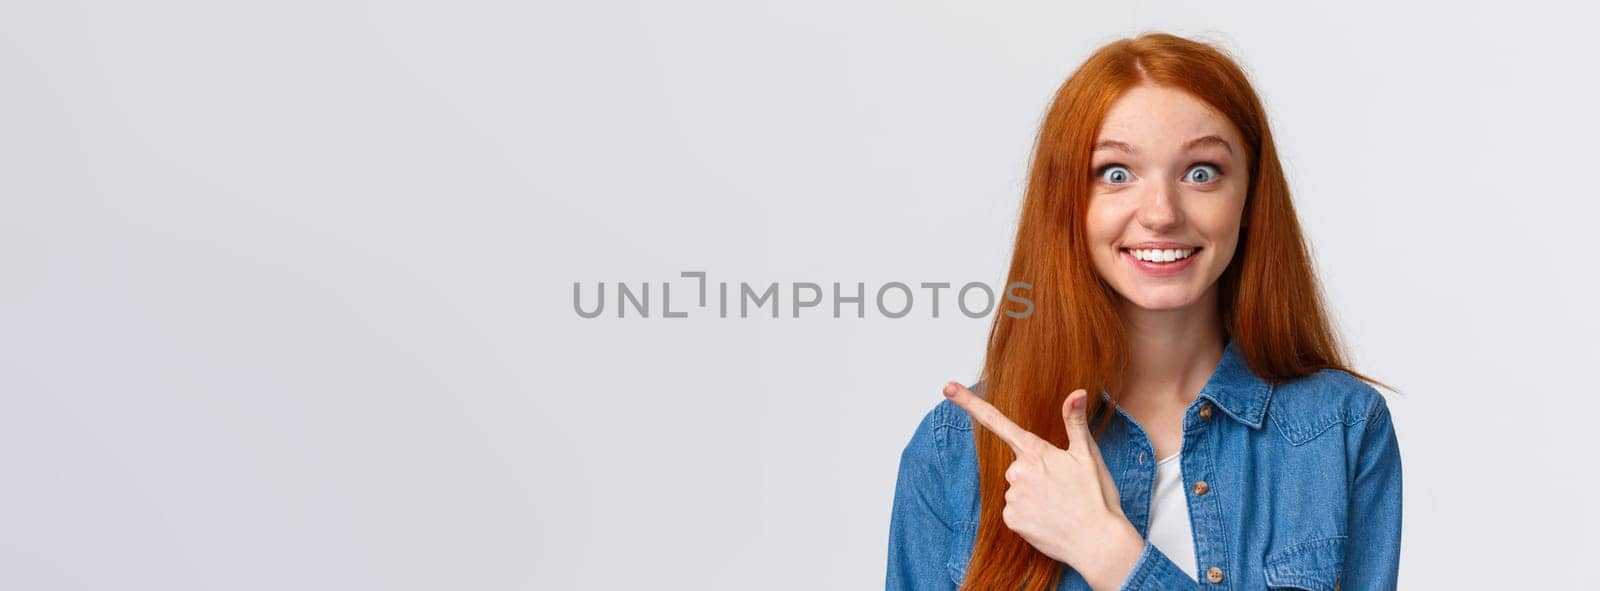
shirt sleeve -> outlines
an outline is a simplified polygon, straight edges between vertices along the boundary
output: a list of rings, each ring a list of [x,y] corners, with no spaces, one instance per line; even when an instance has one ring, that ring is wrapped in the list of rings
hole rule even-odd
[[[1147,539],[1143,550],[1120,590],[1127,591],[1180,590],[1197,589],[1201,586]]]
[[[946,484],[940,446],[949,429],[939,420],[939,406],[926,415],[901,453],[889,529],[886,589],[890,591],[913,590],[953,590],[958,587],[945,570],[953,538],[957,533],[946,513],[948,504],[944,490]]]
[[[1351,485],[1348,527],[1347,554],[1341,577],[1341,587],[1347,589],[1393,589],[1397,588],[1400,551],[1402,507],[1401,460],[1397,440],[1386,402],[1380,396],[1364,424]]]

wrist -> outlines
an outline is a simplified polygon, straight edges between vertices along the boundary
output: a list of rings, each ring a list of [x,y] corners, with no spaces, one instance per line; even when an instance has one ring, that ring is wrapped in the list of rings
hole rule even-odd
[[[1094,561],[1078,571],[1094,591],[1113,591],[1120,589],[1132,571],[1144,549],[1145,541],[1125,517],[1117,516],[1109,525],[1105,534],[1101,539],[1105,541],[1099,554]]]

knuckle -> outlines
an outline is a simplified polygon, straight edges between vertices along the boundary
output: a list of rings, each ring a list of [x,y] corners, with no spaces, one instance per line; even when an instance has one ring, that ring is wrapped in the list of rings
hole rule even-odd
[[[1047,441],[1037,436],[1030,436],[1028,443],[1031,451],[1036,455],[1041,455],[1052,447]]]

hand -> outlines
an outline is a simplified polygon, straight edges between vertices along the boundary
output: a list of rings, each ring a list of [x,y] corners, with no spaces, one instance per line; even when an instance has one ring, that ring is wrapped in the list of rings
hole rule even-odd
[[[1065,451],[1013,423],[1002,412],[956,382],[949,383],[943,393],[1011,447],[1016,458],[1004,473],[1009,484],[1002,513],[1005,524],[1042,553],[1074,568],[1095,589],[1118,589],[1143,550],[1144,542],[1121,509],[1120,495],[1087,425],[1085,413],[1087,390],[1075,390],[1066,398],[1062,410],[1070,445]]]

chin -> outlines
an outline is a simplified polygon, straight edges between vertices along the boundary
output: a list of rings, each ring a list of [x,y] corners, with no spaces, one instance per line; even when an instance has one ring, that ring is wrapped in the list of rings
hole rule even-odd
[[[1151,311],[1174,310],[1187,308],[1195,303],[1197,298],[1146,295],[1148,296],[1137,296],[1124,299],[1129,303],[1140,308]]]

